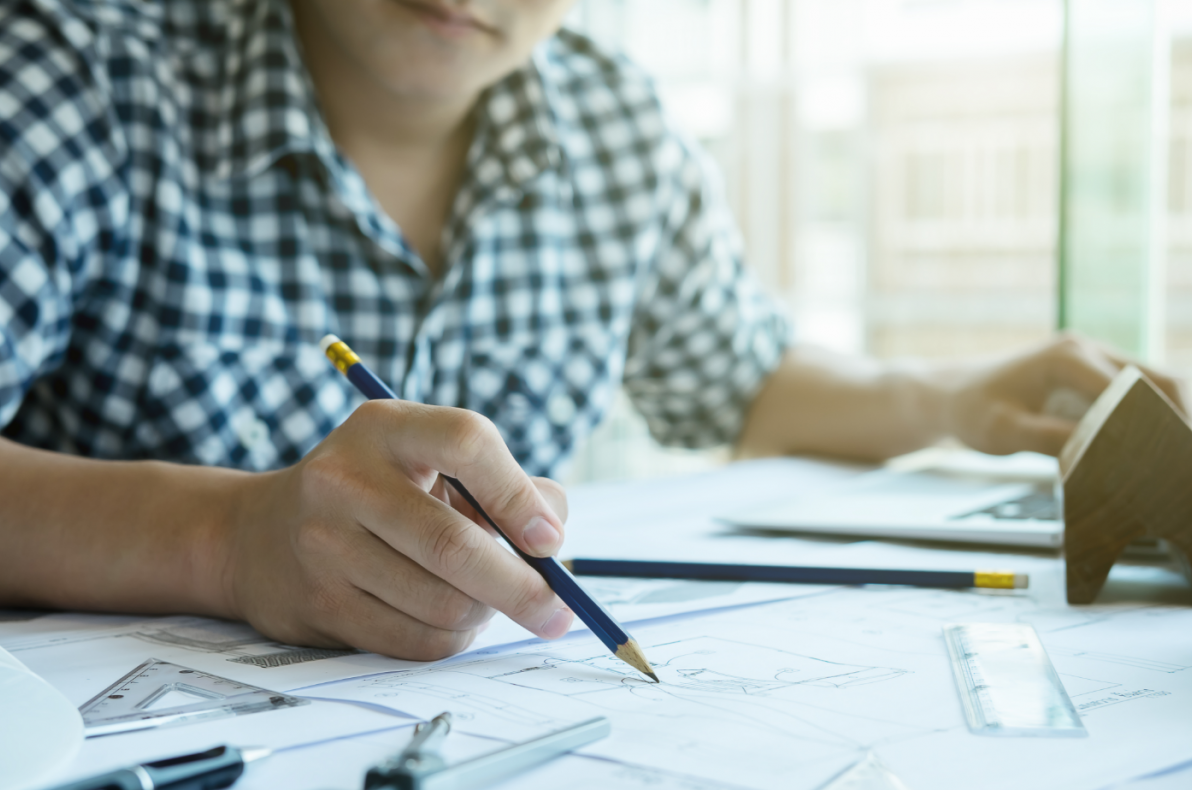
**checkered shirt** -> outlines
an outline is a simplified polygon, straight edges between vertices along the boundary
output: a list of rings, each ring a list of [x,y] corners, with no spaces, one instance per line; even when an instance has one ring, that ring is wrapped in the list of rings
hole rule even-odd
[[[576,445],[600,420],[621,382],[662,442],[700,447],[734,439],[752,396],[780,357],[788,335],[785,320],[743,268],[737,235],[707,157],[670,125],[647,78],[623,59],[604,54],[579,35],[563,32],[538,46],[529,63],[483,94],[464,178],[443,233],[443,275],[433,277],[333,142],[320,116],[284,0],[107,0],[25,0],[0,6],[0,423],[4,436],[28,445],[106,459],[158,459],[260,470],[294,463],[346,418],[361,398],[320,353],[317,340],[334,331],[407,400],[471,408],[496,422],[518,461],[530,474],[557,475]]]

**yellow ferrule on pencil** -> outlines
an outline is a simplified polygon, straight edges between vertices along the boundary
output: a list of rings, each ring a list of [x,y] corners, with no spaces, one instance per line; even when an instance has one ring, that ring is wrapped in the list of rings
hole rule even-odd
[[[349,367],[360,362],[360,358],[342,341],[338,341],[328,346],[325,350],[325,354],[333,363],[341,373],[346,374]]]
[[[1006,571],[976,571],[974,574],[974,587],[1006,589],[1015,589],[1015,573]]]

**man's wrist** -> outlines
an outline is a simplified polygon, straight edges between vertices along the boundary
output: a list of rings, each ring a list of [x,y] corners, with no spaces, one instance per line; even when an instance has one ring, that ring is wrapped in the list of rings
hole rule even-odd
[[[176,516],[184,522],[182,526],[184,545],[178,549],[188,554],[185,562],[186,596],[191,599],[190,609],[195,613],[232,619],[242,619],[235,595],[234,583],[237,535],[252,518],[260,475],[224,469],[181,467],[170,465],[167,473],[177,475],[172,486],[165,487],[184,494],[171,503],[165,503],[166,508],[182,510]]]
[[[918,446],[928,446],[955,435],[954,405],[957,392],[965,375],[964,370],[957,365],[918,361],[892,363],[891,375],[894,379],[895,395],[898,411],[912,428],[918,439]]]

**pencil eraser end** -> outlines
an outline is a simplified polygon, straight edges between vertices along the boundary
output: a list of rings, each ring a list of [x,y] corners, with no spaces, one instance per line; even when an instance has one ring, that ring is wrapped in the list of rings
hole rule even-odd
[[[321,351],[325,354],[330,347],[335,344],[341,342],[337,335],[331,334],[327,334],[321,339],[320,344]]]
[[[1021,573],[1014,574],[1013,587],[1015,589],[1025,589],[1029,587],[1029,574]]]

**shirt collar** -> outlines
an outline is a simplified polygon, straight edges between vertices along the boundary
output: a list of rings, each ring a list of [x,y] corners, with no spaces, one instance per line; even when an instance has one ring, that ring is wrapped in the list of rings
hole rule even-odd
[[[541,45],[527,64],[491,87],[483,94],[477,106],[478,124],[468,163],[469,176],[483,189],[521,191],[543,171],[560,167],[563,161],[552,97],[552,88],[543,77],[544,65],[549,57],[547,45]]]

